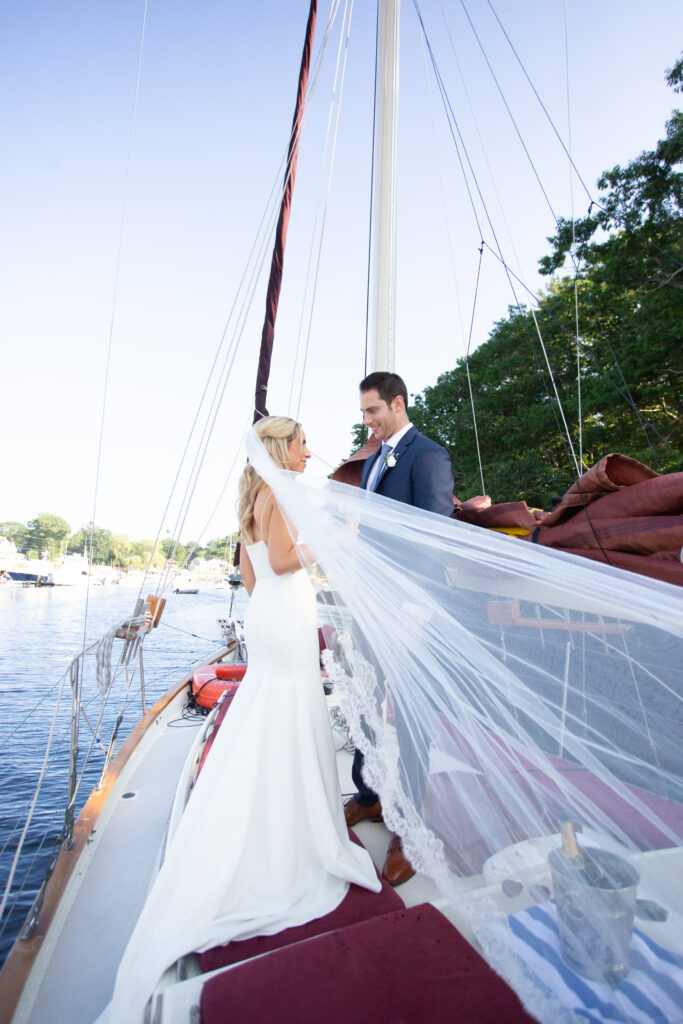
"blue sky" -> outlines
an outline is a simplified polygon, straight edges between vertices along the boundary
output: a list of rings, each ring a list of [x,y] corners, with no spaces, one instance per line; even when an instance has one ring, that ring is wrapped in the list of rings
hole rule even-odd
[[[153,536],[158,529],[199,399],[286,146],[307,10],[305,2],[148,0],[137,107],[134,103],[144,4],[139,0],[5,1],[0,8],[0,315],[3,463],[0,518],[25,521],[42,512],[59,513],[75,530],[92,517],[107,351],[112,341],[96,514],[97,525],[135,536]],[[499,0],[493,4],[564,139],[570,114],[573,159],[592,194],[599,173],[655,144],[678,97],[664,83],[664,70],[676,60],[683,19],[678,1]],[[418,393],[463,354],[472,308],[479,241],[432,81],[427,75],[413,6],[403,0],[399,148],[399,290],[396,369]],[[340,123],[300,413],[315,454],[309,472],[324,473],[347,453],[363,362],[374,16],[369,0],[355,0]],[[535,182],[459,2],[423,0],[421,10],[506,257],[532,290],[540,285],[534,269],[553,229],[552,214]],[[289,238],[269,409],[287,413],[308,263],[318,258],[311,242],[316,206],[327,185],[323,148],[338,36],[334,28],[304,134]],[[249,414],[265,292],[265,271],[255,280],[251,309],[182,538],[219,536],[234,527],[234,481],[224,486]],[[466,3],[557,214],[585,213],[588,201],[516,67],[485,0]],[[480,343],[514,299],[494,259],[483,263],[472,345]],[[322,40],[329,6],[321,1],[316,50]],[[177,500],[162,529],[174,530]],[[454,62],[449,31],[468,92]]]

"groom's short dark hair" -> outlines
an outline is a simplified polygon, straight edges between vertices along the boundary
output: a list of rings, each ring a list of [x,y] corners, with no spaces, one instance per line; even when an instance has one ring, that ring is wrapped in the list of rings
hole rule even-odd
[[[381,399],[389,404],[398,396],[402,397],[406,411],[408,407],[408,397],[406,385],[401,377],[394,373],[386,371],[377,371],[370,374],[363,379],[359,386],[361,393],[376,389]]]

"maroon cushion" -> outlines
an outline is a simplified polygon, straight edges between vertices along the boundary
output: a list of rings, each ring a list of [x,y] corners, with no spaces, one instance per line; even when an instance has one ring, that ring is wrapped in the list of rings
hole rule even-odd
[[[281,1024],[300,1024],[318,1021],[333,1024],[367,1021],[382,1024],[533,1024],[512,989],[495,973],[442,914],[429,904],[421,904],[322,935],[298,946],[290,946],[238,966],[208,980],[201,991],[201,1024],[256,1024],[276,1020]]]
[[[354,884],[350,885],[346,896],[335,910],[325,916],[295,927],[291,927],[272,935],[265,935],[218,946],[197,955],[202,972],[207,972],[226,966],[335,930],[343,929],[350,925],[403,908],[403,901],[385,880],[381,878],[382,884],[381,892],[377,894]]]

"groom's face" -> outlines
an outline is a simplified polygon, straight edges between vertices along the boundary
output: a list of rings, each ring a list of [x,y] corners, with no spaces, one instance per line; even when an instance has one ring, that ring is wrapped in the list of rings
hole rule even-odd
[[[381,399],[376,389],[360,392],[360,403],[363,414],[363,422],[372,432],[375,438],[380,441],[387,440],[393,436],[404,424],[406,416],[402,397],[395,397],[390,404]]]

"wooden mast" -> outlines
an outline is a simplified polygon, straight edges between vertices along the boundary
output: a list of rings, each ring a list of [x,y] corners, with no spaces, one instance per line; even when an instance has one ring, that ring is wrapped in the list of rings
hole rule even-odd
[[[366,371],[395,371],[396,299],[396,236],[398,121],[400,12],[401,0],[378,0],[376,55],[375,102],[370,274],[369,279],[369,314]],[[356,486],[360,484],[364,462],[376,451],[378,443],[372,435],[364,445],[334,471],[332,479]]]

